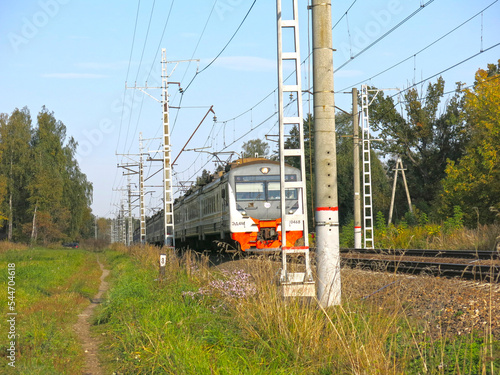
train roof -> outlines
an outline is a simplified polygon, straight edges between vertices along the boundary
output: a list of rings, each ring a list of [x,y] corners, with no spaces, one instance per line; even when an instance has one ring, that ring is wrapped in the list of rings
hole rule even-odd
[[[230,164],[230,168],[232,169],[244,166],[246,166],[254,164],[263,164],[261,163],[280,165],[279,161],[277,161],[265,158],[258,158],[252,157],[254,158],[241,158]]]

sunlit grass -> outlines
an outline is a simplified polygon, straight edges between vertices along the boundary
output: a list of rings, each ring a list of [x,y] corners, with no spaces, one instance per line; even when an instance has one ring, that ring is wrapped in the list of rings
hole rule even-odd
[[[16,374],[80,374],[83,364],[83,354],[81,346],[73,330],[73,326],[78,319],[78,315],[89,303],[89,299],[97,293],[101,271],[96,262],[95,255],[81,250],[54,250],[35,248],[36,249],[10,250],[0,254],[1,264],[15,263],[16,275],[16,331],[18,335],[16,339],[17,354],[16,359]],[[6,364],[7,340],[2,340],[0,346],[3,360]],[[0,308],[2,316],[6,316],[8,303],[4,302]],[[1,280],[2,288],[7,289],[7,272]],[[6,333],[6,323],[3,318],[0,329]]]
[[[191,252],[180,254],[169,253],[164,280],[158,280],[158,249],[146,246],[105,253],[114,274],[108,301],[101,307],[95,321],[97,331],[105,334],[105,360],[108,372],[139,374],[375,374],[457,374],[495,373],[500,370],[499,346],[488,334],[488,330],[458,336],[430,335],[424,323],[411,316],[411,302],[389,293],[384,299],[362,299],[346,292],[342,305],[321,309],[315,300],[283,299],[275,282],[279,264],[268,259],[256,260],[241,260],[232,265],[232,269],[208,267],[208,258]],[[351,276],[343,279],[344,284],[355,280]],[[357,274],[356,281],[362,283]]]

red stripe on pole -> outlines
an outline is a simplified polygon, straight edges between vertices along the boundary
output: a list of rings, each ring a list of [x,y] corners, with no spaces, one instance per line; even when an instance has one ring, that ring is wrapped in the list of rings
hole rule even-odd
[[[356,229],[361,228],[363,227],[359,226],[355,226],[354,228]]]
[[[338,211],[338,207],[318,207],[317,206],[316,211]]]

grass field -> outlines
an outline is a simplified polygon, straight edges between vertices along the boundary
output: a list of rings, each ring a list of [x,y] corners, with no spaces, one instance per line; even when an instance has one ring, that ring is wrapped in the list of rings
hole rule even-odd
[[[83,356],[82,349],[73,331],[73,326],[76,322],[79,314],[89,303],[89,299],[97,293],[101,272],[96,260],[96,255],[82,250],[70,249],[53,249],[35,248],[31,249],[21,247],[0,253],[0,283],[2,290],[0,310],[2,317],[0,325],[1,337],[0,344],[2,367],[0,373],[27,374],[80,374],[83,364]],[[7,291],[9,279],[8,265],[15,264],[15,286],[15,335],[16,356],[14,368],[7,366],[10,361],[7,357],[10,341],[7,336],[9,329],[7,319],[8,307]]]
[[[383,304],[357,298],[344,297],[341,305],[322,310],[314,300],[282,299],[276,285],[277,263],[268,259],[258,262],[246,260],[231,263],[232,267],[221,268],[209,267],[208,258],[192,253],[168,254],[165,277],[158,279],[158,249],[150,246],[127,248],[115,245],[113,249],[96,254],[111,272],[110,289],[93,318],[93,334],[101,339],[101,363],[108,374],[372,374],[500,374],[500,346],[498,339],[490,336],[487,328],[460,336],[432,336],[397,298],[385,298]],[[73,249],[11,248],[0,252],[2,268],[0,282],[5,291],[2,296],[0,310],[3,315],[0,326],[2,369],[0,373],[27,374],[81,374],[84,364],[84,354],[73,329],[78,315],[97,292],[101,273],[95,253]],[[9,369],[7,356],[9,351],[8,295],[9,269],[15,269],[16,354],[15,369]]]
[[[344,299],[342,305],[322,310],[315,301],[285,300],[279,296],[275,282],[276,264],[271,262],[249,263],[241,262],[242,269],[221,270],[207,267],[207,259],[187,252],[180,258],[170,254],[165,278],[159,282],[157,268],[158,250],[150,247],[119,249],[106,254],[113,276],[111,290],[94,321],[96,332],[104,334],[103,357],[108,373],[125,374],[493,374],[500,373],[500,345],[484,331],[449,337],[431,337],[419,323],[405,313],[406,309],[397,299],[389,300],[382,306],[365,301]]]

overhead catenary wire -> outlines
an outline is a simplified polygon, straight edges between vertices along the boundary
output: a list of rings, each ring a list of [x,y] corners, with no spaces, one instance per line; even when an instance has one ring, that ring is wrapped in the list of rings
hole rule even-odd
[[[341,21],[344,17],[347,17],[347,15],[350,10],[357,1],[358,0],[354,0],[353,2],[346,11],[337,21],[332,28],[333,31],[335,28]]]
[[[172,0],[166,20],[163,29],[155,54],[154,58],[152,61],[150,69],[148,75],[148,80],[151,75],[154,66],[157,61],[158,54],[160,51],[166,29],[169,22],[173,7],[175,3],[175,0]]]
[[[135,39],[139,14],[140,8],[140,3],[141,1],[139,0],[136,12],[136,15],[134,28],[131,47],[130,51],[128,64],[126,78],[125,76],[125,81],[128,81],[128,77],[130,70],[131,63],[133,51],[134,49]],[[124,112],[124,105],[122,105],[120,124],[118,131],[119,131],[118,136],[117,144],[115,150],[116,153],[118,150],[118,146],[120,141],[122,125],[123,124]],[[125,102],[126,90],[124,87],[123,103]]]
[[[369,78],[360,81],[356,83],[339,90],[335,93],[340,93],[353,87],[355,87],[367,81],[369,81],[385,73],[402,64],[411,59],[415,57],[426,50],[446,37],[453,33],[471,21],[499,1],[500,0],[495,0],[490,4],[483,9],[454,28],[432,42],[417,52],[413,54],[393,65],[374,75]]]
[[[384,39],[394,31],[404,24],[409,20],[434,1],[435,0],[428,0],[425,4],[421,5],[418,9],[404,19],[373,42],[359,52],[353,56],[348,60],[339,66],[339,67],[333,71],[336,72],[341,69],[348,64],[365,52],[371,48],[379,42]]]
[[[245,22],[253,8],[257,0],[254,0],[248,10],[243,19],[233,34],[225,45],[220,51],[205,67],[195,74],[195,75],[192,79],[184,89],[184,93],[188,90],[192,83],[198,75],[202,73],[206,70],[219,58],[229,45],[235,37]]]
[[[138,0],[138,4],[137,7],[133,33],[131,46],[127,70],[125,81],[127,81],[130,70],[131,63],[135,42],[139,14],[140,12],[140,6],[141,0]],[[123,99],[121,110],[120,123],[118,130],[118,136],[117,143],[115,149],[115,153],[117,153],[120,142],[121,136],[121,132],[123,124],[124,114],[125,104],[124,106],[126,95],[126,88],[124,88]],[[116,181],[118,176],[118,167],[115,171],[115,175],[113,181],[113,185],[112,183],[113,189],[116,185]],[[113,204],[111,201],[109,205]],[[112,200],[114,199],[112,196]]]
[[[136,75],[135,82],[137,82],[142,64],[143,58],[149,35],[150,28],[153,15],[156,2],[156,0],[153,0],[152,8],[151,8],[149,20],[145,37],[141,54],[140,61],[138,66]],[[133,107],[132,107],[127,127],[127,131],[124,143],[123,151],[125,152],[126,147],[128,140],[133,111]],[[141,101],[141,105],[139,114],[137,118],[140,118],[142,110],[142,104],[144,96]],[[135,89],[132,95],[132,103],[135,96]]]
[[[183,107],[182,106],[182,102],[184,95],[198,75],[205,71],[207,69],[219,58],[229,45],[235,37],[245,22],[253,8],[257,0],[254,0],[250,7],[246,13],[243,19],[233,34],[225,45],[215,57],[211,60],[209,64],[205,66],[202,70],[197,71],[185,88],[183,88],[183,92],[181,93],[181,97],[179,101],[179,108]],[[176,114],[172,127],[172,133],[176,126],[180,109]],[[215,1],[212,11],[217,3]],[[206,24],[208,24],[209,16]]]
[[[477,53],[466,58],[455,64],[444,69],[439,72],[432,75],[418,82],[413,84],[406,88],[401,90],[397,93],[390,97],[394,97],[419,85],[429,80],[462,64],[486,52],[499,46],[500,46],[500,42],[499,42]]]

